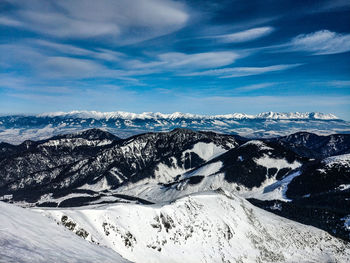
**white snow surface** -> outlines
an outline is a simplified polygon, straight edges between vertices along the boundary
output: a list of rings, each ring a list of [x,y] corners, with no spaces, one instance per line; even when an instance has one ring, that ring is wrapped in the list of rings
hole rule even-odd
[[[230,133],[249,138],[268,138],[288,135],[296,132],[305,131],[321,135],[328,135],[336,133],[350,133],[350,127],[349,122],[342,120],[331,114],[315,113],[284,113],[268,112],[252,115],[236,113],[221,115],[202,115],[176,112],[171,114],[156,113],[148,112],[138,114],[118,111],[114,112],[78,111],[72,111],[70,112],[60,112],[46,113],[35,115],[8,115],[0,116],[0,141],[15,144],[19,144],[26,140],[40,140],[47,139],[55,135],[64,134],[83,131],[89,128],[101,128],[121,138],[127,138],[133,135],[139,134],[151,131],[169,131],[177,127],[185,127],[196,130],[220,132],[228,134]],[[28,122],[32,124],[27,125]]]
[[[163,163],[159,163],[155,171],[155,178],[155,183],[168,183],[174,180],[176,176],[185,174],[187,172],[192,169],[185,169],[184,164],[180,166],[175,157],[170,157],[171,167]],[[194,144],[192,148],[184,151],[182,155],[183,164],[187,154],[195,153],[202,159],[205,161],[208,161],[226,152],[227,150],[219,146],[218,146],[211,142],[212,143],[197,142],[199,143]],[[200,175],[208,175],[212,172],[209,170]],[[200,170],[204,171],[207,167]],[[147,181],[154,181],[152,180],[147,179]],[[186,158],[191,158],[190,155]]]
[[[215,174],[219,172],[223,165],[221,161],[217,161],[217,162],[210,163],[203,166],[191,172],[184,174],[182,178],[189,178],[193,176],[207,176]]]
[[[121,257],[118,253],[108,248],[89,243],[63,227],[57,224],[48,218],[38,213],[6,203],[0,201],[0,263],[30,263],[65,262],[69,263],[92,262],[90,263],[103,262],[108,263],[129,262]]]
[[[241,145],[240,147],[245,147],[249,145],[254,145],[258,147],[259,149],[264,150],[273,150],[272,148],[268,146],[263,142],[259,140],[251,140]]]
[[[327,233],[321,230],[285,219],[253,206],[248,202],[237,196],[220,193],[216,191],[199,193],[181,198],[172,202],[153,205],[121,204],[87,207],[76,209],[47,209],[39,211],[53,218],[59,222],[63,215],[89,233],[89,239],[111,248],[129,260],[137,263],[178,262],[246,262],[349,262],[350,256],[350,247]]]
[[[285,159],[281,159],[273,158],[265,154],[263,156],[259,158],[255,158],[254,160],[258,165],[268,168],[266,169],[272,168],[276,168],[279,170],[283,168],[288,168],[295,169],[301,166],[302,165],[300,162],[296,161],[292,162],[294,163],[290,163]]]
[[[110,112],[86,111],[72,111],[70,112],[59,112],[43,113],[35,116],[42,117],[76,117],[83,118],[106,119],[124,119],[128,120],[141,119],[177,119],[181,118],[186,119],[286,119],[284,120],[293,119],[310,119],[331,120],[338,119],[338,117],[332,114],[327,114],[316,112],[306,112],[305,113],[297,112],[282,113],[276,112],[266,112],[260,113],[256,115],[252,115],[240,113],[236,113],[220,115],[202,115],[196,114],[175,112],[170,114],[165,114],[158,112],[155,113],[151,112],[144,112],[140,114],[120,111]]]
[[[291,200],[286,197],[286,192],[288,189],[288,185],[293,179],[301,174],[300,170],[293,173],[292,173],[283,179],[279,181],[278,181],[273,178],[269,180],[266,181],[261,187],[252,189],[244,192],[244,193],[240,195],[246,198],[254,198],[262,200],[276,200],[289,201]]]
[[[224,173],[219,172],[223,165],[221,161],[214,162],[210,162],[194,170],[189,171],[175,165],[171,167],[160,163],[156,172],[156,179],[145,179],[141,181],[119,187],[116,191],[117,193],[136,196],[153,202],[170,201],[180,197],[202,191],[207,191],[221,188],[228,192],[235,193],[245,198],[255,198],[263,200],[280,200],[289,201],[285,194],[288,188],[288,185],[295,177],[300,175],[300,171],[296,170],[302,165],[297,161],[290,163],[284,159],[278,159],[263,155],[263,157],[256,159],[256,163],[267,168],[277,168],[276,174],[270,178],[266,177],[266,180],[260,186],[249,189],[235,183],[226,182]],[[279,181],[275,178],[281,168],[290,168],[295,171],[285,178]],[[194,176],[204,176],[200,182],[195,184],[189,184],[189,178]],[[164,187],[157,182],[170,183],[178,175],[180,175],[178,182],[168,187]],[[264,143],[258,146],[265,147]],[[176,164],[176,159],[174,158],[174,164]],[[236,189],[239,187],[239,191]]]
[[[222,154],[227,151],[223,147],[215,145],[215,144],[211,142],[209,143],[199,142],[195,144],[192,149],[187,150],[182,153],[182,157],[184,158],[186,154],[186,153],[190,153],[192,152],[196,154],[202,159],[205,161],[208,161]]]
[[[342,154],[344,155],[339,155],[326,158],[321,161],[329,167],[331,167],[337,164],[350,167],[350,154]]]
[[[167,165],[163,163],[159,163],[156,168],[155,171],[155,180],[150,179],[146,179],[146,181],[153,181],[156,183],[160,182],[161,183],[168,183],[172,181],[178,175],[185,173],[189,169],[185,169],[183,166],[179,166],[176,159],[172,157],[171,160],[172,160],[172,164],[170,167]]]
[[[110,187],[106,178],[107,177],[103,177],[102,179],[93,184],[84,184],[84,185],[79,187],[79,189],[83,189],[90,190],[98,192],[100,191],[109,190],[110,188]]]
[[[235,183],[228,182],[224,179],[225,175],[220,170],[223,165],[221,161],[211,162],[200,167],[194,170],[189,171],[176,165],[169,167],[164,164],[159,164],[156,173],[156,179],[145,179],[139,182],[119,187],[116,191],[121,194],[131,195],[139,197],[153,202],[168,201],[201,191],[207,191],[221,188],[229,192],[236,193],[245,198],[255,198],[263,200],[272,200],[276,199],[280,200],[289,201],[285,194],[292,179],[301,173],[297,170],[279,182],[276,178],[278,171],[283,168],[290,168],[294,170],[300,167],[301,163],[297,161],[290,163],[284,159],[280,159],[272,158],[265,154],[264,156],[255,160],[256,163],[267,168],[277,168],[276,174],[270,178],[266,178],[261,186],[249,189]],[[181,175],[179,178],[181,181],[174,184],[170,187],[164,187],[157,182],[166,183],[172,182],[177,175]],[[195,184],[189,184],[188,179],[194,176],[205,176],[200,182]],[[258,146],[265,147],[264,143]],[[174,158],[174,164],[176,164],[176,159]],[[236,187],[240,188],[239,192]]]
[[[123,194],[135,196],[156,203],[164,201],[171,201],[181,197],[199,192],[206,191],[215,190],[219,188],[225,189],[227,191],[231,192],[235,192],[236,184],[227,182],[224,178],[224,173],[218,173],[206,176],[208,172],[205,168],[213,169],[215,173],[219,169],[220,161],[211,165],[206,166],[200,173],[196,170],[188,174],[183,174],[181,179],[185,179],[180,182],[175,184],[170,187],[166,187],[148,179],[140,181],[134,184],[125,185],[118,188],[116,191],[119,194]],[[189,184],[188,182],[189,178],[195,175],[206,175],[201,182],[196,184]]]
[[[77,147],[84,146],[102,146],[110,144],[114,141],[110,140],[89,140],[81,138],[66,138],[62,139],[50,140],[40,145],[40,147],[55,147],[57,148],[58,146],[63,147],[69,147],[73,149]]]

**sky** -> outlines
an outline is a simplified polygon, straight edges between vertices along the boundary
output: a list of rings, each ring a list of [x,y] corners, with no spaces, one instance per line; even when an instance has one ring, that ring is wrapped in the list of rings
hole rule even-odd
[[[216,1],[212,0],[81,0],[0,0],[0,113],[33,113],[80,110],[147,112],[185,112],[201,114],[223,114],[237,112],[252,114],[268,111],[287,112],[305,112],[316,111],[333,114],[350,121],[350,1],[346,0],[249,0]]]

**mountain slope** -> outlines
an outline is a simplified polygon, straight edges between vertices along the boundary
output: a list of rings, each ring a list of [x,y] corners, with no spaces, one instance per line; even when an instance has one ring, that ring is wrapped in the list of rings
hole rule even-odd
[[[350,154],[344,154],[310,162],[303,166],[295,177],[284,184],[272,185],[266,188],[273,192],[277,192],[283,190],[285,197],[291,202],[286,202],[278,200],[268,201],[262,201],[254,199],[250,201],[254,204],[267,210],[299,222],[315,226],[325,230],[333,235],[349,241],[350,239],[350,230],[346,222],[350,214]],[[250,196],[257,198],[260,196]],[[265,194],[271,195],[269,192]]]
[[[290,149],[299,155],[311,158],[323,158],[335,155],[338,155],[346,153],[350,153],[350,134],[334,134],[327,136],[321,136],[314,134],[306,132],[299,132],[287,136],[270,140],[268,141],[276,141],[280,144]]]
[[[81,188],[89,190],[100,191],[116,188],[128,182],[136,182],[146,178],[150,178],[157,182],[165,183],[173,180],[176,175],[183,173],[238,145],[235,137],[207,132],[198,132],[182,129],[176,129],[171,132],[165,133],[151,133],[134,136],[124,140],[115,139],[111,140],[87,140],[79,137],[69,136],[54,137],[50,139],[38,142],[27,150],[0,160],[0,194],[14,194],[22,199],[26,197],[35,200],[42,195],[67,189]],[[35,189],[36,196],[32,194]]]
[[[298,198],[302,197],[306,195],[312,196],[330,192],[338,190],[341,191],[346,191],[350,186],[350,154],[341,155],[329,157],[322,160],[313,162],[306,166],[304,168],[300,176],[299,176],[292,181],[289,185],[286,195],[291,198]]]
[[[86,239],[114,249],[124,257],[132,261],[145,263],[150,262],[347,262],[350,258],[350,247],[341,241],[334,238],[322,231],[309,226],[302,225],[274,215],[255,207],[240,197],[233,195],[227,195],[220,191],[199,193],[182,198],[169,203],[162,203],[154,205],[121,204],[95,207],[84,207],[76,210],[70,209],[66,210],[48,209],[40,211],[76,232],[80,227],[86,231]]]
[[[350,240],[349,229],[345,227],[343,218],[350,216],[349,176],[347,154],[326,159],[309,159],[300,150],[299,146],[308,151],[327,155],[339,152],[348,152],[350,148],[345,135],[320,136],[304,133],[300,133],[272,140],[248,140],[237,136],[218,134],[211,132],[198,132],[185,129],[176,129],[170,132],[140,134],[126,139],[120,139],[104,131],[93,129],[78,133],[58,136],[38,142],[27,141],[18,146],[3,144],[3,150],[0,156],[0,199],[17,202],[25,206],[56,207],[73,207],[119,203],[147,204],[173,200],[193,193],[221,188],[228,192],[238,194],[265,209],[300,222],[314,225],[346,240]]]
[[[13,205],[0,202],[0,220],[1,224],[0,231],[0,262],[12,263],[57,262],[77,263],[80,262],[109,262],[113,263],[122,262],[129,262],[112,250],[98,245],[90,244],[62,227],[58,225],[51,220],[37,213]]]
[[[151,182],[147,179],[135,184],[127,184],[122,186],[117,189],[119,193],[130,194],[155,202],[162,200],[171,200],[178,197],[200,191],[222,188],[230,192],[239,192],[240,195],[252,197],[253,196],[261,195],[265,187],[278,181],[285,177],[306,162],[308,159],[300,157],[291,151],[275,143],[270,143],[254,140],[242,144],[212,159],[207,162],[179,175],[171,183]]]

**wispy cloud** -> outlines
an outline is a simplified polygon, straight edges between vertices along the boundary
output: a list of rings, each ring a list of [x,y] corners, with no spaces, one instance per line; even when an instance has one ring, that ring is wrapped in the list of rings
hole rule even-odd
[[[159,72],[171,70],[172,71],[176,70],[177,71],[186,72],[201,69],[213,68],[225,66],[229,65],[235,62],[236,59],[241,56],[235,52],[231,51],[219,51],[217,52],[207,52],[187,54],[186,53],[176,52],[162,53],[157,55],[149,61],[145,62],[138,60],[128,60],[124,63],[127,68],[132,70],[143,69],[152,69]]]
[[[25,28],[29,30],[56,37],[73,39],[100,38],[120,44],[133,43],[168,34],[182,28],[186,23],[189,18],[189,14],[185,5],[176,1],[168,0],[102,0],[98,1],[90,0],[73,1],[67,0],[62,0],[54,2],[50,1],[44,1],[28,0],[26,1],[16,0],[9,2],[13,7],[12,15],[3,16],[0,20],[0,24]]]
[[[263,89],[268,88],[266,87],[270,87],[276,84],[274,83],[259,83],[261,84],[256,84],[245,86],[239,87],[234,90],[240,92],[253,91]]]
[[[99,64],[93,61],[85,59],[81,59],[66,57],[50,57],[42,64],[44,74],[48,73],[50,77],[74,77],[78,76],[82,78],[83,77],[93,77],[99,74],[104,68]]]
[[[335,87],[338,88],[349,88],[350,86],[350,80],[335,80],[331,81],[323,82],[314,83],[320,85]]]
[[[11,26],[15,27],[22,26],[23,26],[22,22],[19,21],[15,19],[11,19],[13,18],[2,16],[4,17],[0,17],[0,25]]]
[[[275,65],[263,67],[242,67],[224,68],[204,71],[185,74],[183,75],[188,76],[217,76],[220,78],[227,78],[242,77],[247,76],[256,75],[273,72],[281,71],[297,67],[303,64],[282,64],[280,65]]]
[[[109,78],[135,82],[134,76],[143,76],[167,72],[173,74],[190,73],[197,70],[208,69],[227,66],[235,62],[241,55],[233,51],[218,51],[194,53],[171,52],[163,53],[153,53],[141,56],[137,59],[127,54],[112,50],[100,48],[92,48],[88,49],[73,45],[53,41],[43,40],[28,39],[17,43],[4,44],[0,45],[0,51],[3,55],[0,68],[7,68],[7,70],[15,70],[16,66],[20,63],[22,67],[27,67],[27,72],[31,72],[32,76],[41,77],[46,79],[53,78],[74,78],[78,79],[87,78]]]
[[[342,80],[343,81],[337,80],[339,81],[333,81],[329,82],[329,84],[339,87],[350,87],[350,80],[344,80],[346,81]]]
[[[251,41],[266,36],[270,34],[274,31],[274,27],[257,27],[259,28],[254,28],[243,31],[230,34],[227,34],[210,37],[216,39],[221,42],[226,43],[235,43]]]
[[[191,54],[179,53],[178,52],[168,53],[161,54],[158,56],[160,60],[166,63],[169,68],[189,68],[193,69],[208,68],[219,67],[228,65],[233,63],[239,56],[237,53],[229,51],[222,51],[218,52],[208,52]]]
[[[350,8],[350,2],[347,0],[330,0],[326,1],[319,3],[315,9],[309,10],[307,11],[312,13],[323,12],[329,12],[334,10],[341,9],[345,10]]]
[[[125,56],[123,53],[111,50],[99,48],[93,49],[95,50],[83,48],[72,45],[59,43],[51,41],[43,40],[30,40],[28,45],[37,46],[41,47],[46,48],[46,52],[50,50],[57,53],[62,53],[67,55],[82,56],[86,56],[92,58],[108,61],[116,61],[120,60],[120,58]]]
[[[134,85],[145,85],[131,76],[141,74],[139,75],[151,73],[147,70],[140,72],[129,70],[125,70],[117,65],[107,66],[101,61],[93,58],[102,54],[108,54],[108,51],[99,52],[91,51],[92,55],[88,50],[83,49],[79,50],[78,54],[84,54],[88,55],[87,57],[71,56],[51,51],[47,49],[40,49],[40,46],[31,46],[20,43],[8,44],[0,45],[0,52],[2,55],[2,60],[0,66],[0,70],[16,75],[16,67],[20,64],[25,73],[16,78],[27,79],[24,85],[31,86],[35,82],[44,82],[53,79],[63,82],[68,80],[92,78],[108,78],[131,83]],[[6,82],[3,86],[12,87],[11,83]]]
[[[299,35],[293,39],[288,46],[288,49],[292,51],[303,51],[310,52],[316,55],[322,55],[342,53],[350,51],[350,34],[341,34],[333,32],[326,30],[322,30],[308,34],[303,34]]]

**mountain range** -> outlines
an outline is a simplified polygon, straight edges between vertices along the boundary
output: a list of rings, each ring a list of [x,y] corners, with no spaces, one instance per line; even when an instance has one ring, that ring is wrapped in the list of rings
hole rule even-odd
[[[0,200],[27,208],[29,221],[43,215],[96,247],[108,247],[116,253],[116,263],[123,258],[132,262],[233,262],[305,262],[306,258],[313,262],[349,262],[350,252],[350,134],[319,135],[307,132],[302,132],[271,138],[246,138],[236,135],[178,128],[168,132],[150,132],[121,138],[104,130],[94,128],[73,133],[56,135],[50,138],[36,141],[27,140],[19,144],[0,143]],[[14,251],[12,235],[20,239],[22,234],[9,227],[5,235],[0,233],[0,242],[8,244],[6,257]],[[22,227],[18,208],[0,203],[4,208],[3,217],[9,215]],[[33,229],[26,238],[36,240],[35,233],[40,232],[37,224],[33,223]],[[82,246],[79,242],[71,246]],[[49,224],[43,218],[45,227]],[[61,231],[55,228],[50,231]]]
[[[67,113],[63,112],[36,114],[38,115],[6,115],[0,116],[0,141],[6,142],[14,144],[18,144],[26,140],[40,140],[64,133],[71,133],[93,128],[97,128],[102,129],[122,138],[126,138],[134,135],[151,131],[169,131],[179,127],[197,130],[204,130],[238,135],[250,138],[266,138],[286,135],[302,131],[306,131],[322,135],[326,135],[336,133],[350,133],[350,123],[340,119],[334,115],[314,112],[308,113],[285,113],[267,112],[254,115],[237,113],[211,116],[207,115],[188,114],[176,112],[171,114],[153,113],[143,113],[139,114],[123,112],[72,111]]]

